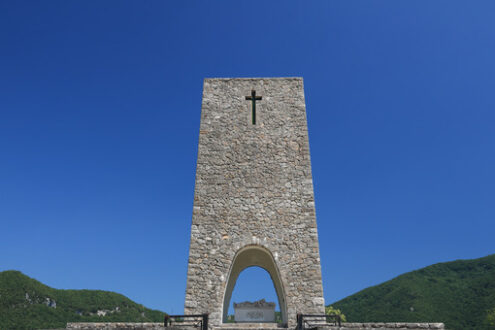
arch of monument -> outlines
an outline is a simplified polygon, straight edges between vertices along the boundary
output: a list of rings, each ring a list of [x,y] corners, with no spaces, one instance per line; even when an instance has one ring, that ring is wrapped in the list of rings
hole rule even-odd
[[[185,314],[198,314],[209,313],[209,328],[219,327],[225,322],[233,288],[240,272],[249,266],[258,266],[267,270],[271,277],[278,297],[283,321],[289,327],[295,326],[297,313],[312,314],[324,314],[324,305],[319,252],[304,95],[302,78],[244,78],[240,79],[205,79],[204,83],[199,141],[185,305]]]
[[[229,273],[225,292],[222,317],[223,323],[227,322],[228,311],[234,287],[240,273],[247,268],[255,266],[261,267],[268,272],[272,280],[278,299],[281,314],[283,323],[287,323],[287,315],[284,290],[281,279],[280,274],[272,255],[266,248],[258,245],[250,245],[241,249],[235,256]]]

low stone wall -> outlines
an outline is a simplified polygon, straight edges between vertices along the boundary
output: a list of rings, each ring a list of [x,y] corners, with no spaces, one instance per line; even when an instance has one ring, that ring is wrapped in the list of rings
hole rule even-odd
[[[96,323],[88,322],[84,323],[67,323],[66,329],[83,330],[105,329],[122,330],[159,330],[172,329],[171,327],[165,328],[163,323],[141,323],[119,322],[104,322]]]
[[[431,329],[444,330],[445,328],[443,323],[343,323],[341,327],[318,327],[317,330],[420,330]],[[163,323],[133,323],[119,322],[97,323],[91,323],[67,323],[66,329],[81,330],[93,330],[97,329],[120,330],[197,330],[197,328],[181,327],[164,327]],[[247,330],[260,329],[264,329],[262,324],[257,328],[251,327],[247,324],[232,324],[231,326],[227,325],[214,329],[229,330],[233,329],[238,330],[249,329]],[[266,327],[265,329],[274,330],[275,328]],[[279,329],[283,330],[284,328]]]
[[[445,329],[444,324],[442,323],[384,323],[378,322],[376,323],[341,323],[342,327],[330,327],[318,328],[318,330],[374,330],[413,330],[436,329]]]

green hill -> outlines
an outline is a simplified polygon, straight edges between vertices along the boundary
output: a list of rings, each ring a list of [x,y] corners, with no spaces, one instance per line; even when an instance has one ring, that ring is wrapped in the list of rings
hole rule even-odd
[[[5,271],[0,273],[0,329],[25,329],[48,328],[64,328],[67,322],[163,322],[164,312],[148,309],[117,293],[95,290],[60,290],[49,287],[17,271]]]
[[[421,269],[404,274],[382,284],[368,288],[335,303],[331,305],[341,310],[347,317],[347,322],[445,322],[446,328],[455,330],[476,329],[495,329],[495,254],[483,258],[470,260],[460,260],[432,265]]]

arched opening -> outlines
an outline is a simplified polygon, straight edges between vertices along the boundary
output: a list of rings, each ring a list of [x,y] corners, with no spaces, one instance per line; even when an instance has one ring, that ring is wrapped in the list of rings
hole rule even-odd
[[[265,270],[269,275],[272,281],[278,301],[277,301],[280,311],[282,323],[287,324],[287,315],[285,295],[278,268],[272,255],[268,250],[260,246],[248,246],[238,251],[233,261],[227,283],[223,305],[223,322],[227,323],[233,290],[241,272],[250,267],[256,266]]]
[[[228,310],[228,322],[234,322],[234,303],[241,303],[246,301],[253,302],[263,299],[267,302],[275,302],[275,309],[274,322],[281,322],[280,305],[279,307],[278,299],[273,282],[268,272],[263,268],[255,266],[250,267],[246,268],[239,275],[233,290]]]

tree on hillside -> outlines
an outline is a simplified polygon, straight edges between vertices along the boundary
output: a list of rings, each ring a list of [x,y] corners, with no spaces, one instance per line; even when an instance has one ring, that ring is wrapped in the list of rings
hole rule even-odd
[[[495,326],[495,307],[491,309],[490,309],[487,311],[486,322],[489,326]]]
[[[346,322],[346,316],[342,313],[340,309],[336,309],[329,305],[325,307],[325,313],[328,315],[339,315],[342,322]]]

